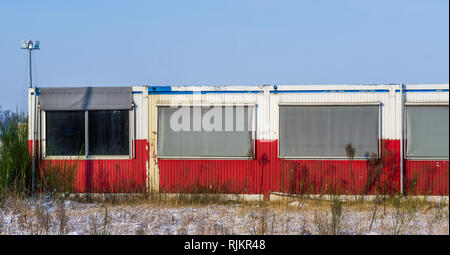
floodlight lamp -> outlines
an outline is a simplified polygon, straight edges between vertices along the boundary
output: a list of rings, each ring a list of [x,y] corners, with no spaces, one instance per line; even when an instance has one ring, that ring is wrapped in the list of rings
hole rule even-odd
[[[39,47],[40,41],[34,41],[33,44],[32,48],[35,49],[39,49]]]
[[[23,49],[32,50],[36,50],[40,49],[39,44],[40,46],[40,41],[36,41],[28,40],[26,41],[21,41],[21,48]]]

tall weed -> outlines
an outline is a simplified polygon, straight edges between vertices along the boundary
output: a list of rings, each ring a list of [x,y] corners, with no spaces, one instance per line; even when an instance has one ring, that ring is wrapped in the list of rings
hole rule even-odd
[[[28,127],[26,123],[26,116],[22,113],[15,113],[6,115],[0,123],[0,199],[3,199],[7,193],[22,194],[28,194],[31,181],[31,173],[30,169],[31,165],[31,157],[28,148]]]

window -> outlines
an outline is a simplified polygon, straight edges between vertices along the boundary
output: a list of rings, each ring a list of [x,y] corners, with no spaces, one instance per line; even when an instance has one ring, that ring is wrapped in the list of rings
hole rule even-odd
[[[350,143],[355,150],[355,158],[365,158],[369,157],[371,153],[378,153],[379,127],[379,105],[290,105],[279,105],[279,156],[283,158],[347,158],[345,146]]]
[[[158,126],[157,139],[158,157],[165,158],[177,158],[181,157],[190,158],[196,158],[209,157],[213,158],[232,157],[244,158],[253,157],[253,135],[252,130],[253,106],[214,106],[210,107],[194,106],[168,107],[170,106],[158,106]]]
[[[88,130],[89,138],[89,155],[129,155],[129,111],[125,110],[105,110],[103,111],[88,111],[89,126]]]
[[[449,105],[408,105],[406,108],[406,158],[449,158]]]
[[[134,137],[134,133],[129,134],[134,127],[133,123],[134,119],[131,114],[133,107],[132,87],[69,87],[67,88],[40,88],[40,109],[44,111],[46,122],[45,120],[46,155],[51,156],[77,156],[81,155],[90,156],[105,156],[130,155],[131,147],[130,137]],[[130,122],[130,115],[132,119]]]
[[[84,155],[85,133],[85,115],[84,111],[48,111],[46,114],[46,155]]]
[[[76,156],[87,155],[91,156],[130,155],[130,147],[129,110],[95,110],[93,111],[46,111],[46,155],[51,156]],[[86,147],[86,133],[88,137]],[[88,125],[85,124],[87,120]]]

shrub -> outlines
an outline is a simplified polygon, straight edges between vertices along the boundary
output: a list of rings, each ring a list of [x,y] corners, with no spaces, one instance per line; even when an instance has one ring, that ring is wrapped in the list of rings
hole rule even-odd
[[[28,145],[28,133],[27,116],[23,113],[0,113],[0,200],[4,199],[6,195],[13,195],[14,197],[31,195],[32,168],[32,162],[31,149]],[[51,195],[62,193],[66,199],[73,189],[75,178],[75,171],[77,167],[77,161],[71,162],[63,162],[56,164],[45,164],[41,159],[41,155],[36,155],[36,173],[41,178],[36,178],[36,186],[41,192],[45,192]]]
[[[413,198],[408,197],[404,197],[400,195],[395,195],[390,197],[390,201],[392,204],[393,210],[391,216],[391,221],[388,221],[389,224],[390,234],[394,235],[405,234],[414,223],[416,216],[418,210],[419,204],[418,200]]]
[[[24,114],[14,113],[2,117],[2,121],[0,123],[0,139],[1,143],[0,148],[0,198],[4,198],[7,193],[21,194],[20,195],[28,193],[31,181],[31,173],[30,169],[31,165],[31,157],[28,148],[28,127],[26,123],[26,117]]]
[[[41,193],[42,192],[46,193],[52,196],[59,194],[63,195],[63,198],[68,198],[74,189],[75,177],[77,166],[77,161],[73,162],[65,162],[49,164],[40,167],[41,176],[38,181],[38,185],[41,189]]]
[[[339,195],[333,195],[332,200],[330,203],[330,212],[318,212],[315,209],[314,218],[314,223],[316,226],[318,233],[322,235],[338,235],[342,233],[346,226],[346,220],[344,216],[343,209],[343,201]]]

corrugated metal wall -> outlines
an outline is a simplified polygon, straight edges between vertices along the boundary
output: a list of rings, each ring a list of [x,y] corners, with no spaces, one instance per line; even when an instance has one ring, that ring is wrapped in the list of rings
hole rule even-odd
[[[337,192],[345,194],[368,194],[381,193],[386,194],[400,192],[400,112],[399,104],[400,100],[399,85],[338,85],[336,86],[278,86],[278,90],[268,87],[261,88],[261,93],[252,95],[244,94],[215,94],[213,99],[206,94],[199,102],[210,102],[214,101],[231,103],[246,102],[254,102],[256,97],[257,113],[256,158],[252,160],[197,160],[156,159],[160,179],[159,188],[161,192],[207,192],[259,194],[273,191],[299,193],[320,194],[331,192]],[[381,139],[382,157],[375,160],[283,160],[278,158],[277,144],[278,134],[278,103],[313,103],[317,104],[362,103],[375,102],[380,103]],[[412,186],[417,194],[448,195],[448,161],[405,161],[404,170],[404,185],[407,192],[412,193]],[[438,85],[437,88],[447,89],[446,93],[441,92],[421,93],[414,92],[406,93],[406,98],[428,102],[448,102],[448,85]],[[155,102],[193,102],[188,96],[181,100],[178,95],[151,96]],[[411,85],[409,89],[423,89],[423,86]],[[179,90],[185,91],[190,89],[185,87]],[[157,131],[155,126],[153,132]]]
[[[400,169],[400,96],[398,85],[347,85],[309,86],[302,86],[200,87],[170,87],[170,93],[153,94],[147,95],[147,87],[133,87],[136,107],[136,150],[134,159],[92,159],[79,161],[76,182],[76,192],[138,192],[147,188],[151,191],[170,192],[201,192],[266,194],[272,191],[295,193],[321,194],[336,192],[347,194],[355,194],[394,193],[399,191]],[[284,160],[278,158],[278,104],[283,103],[363,103],[366,102],[379,102],[381,107],[381,158],[373,160]],[[231,104],[248,103],[256,105],[256,117],[255,158],[250,160],[180,159],[157,159],[157,104],[177,104],[188,103],[227,103]],[[432,160],[426,161],[404,160],[404,187],[408,194],[448,195],[449,167],[448,160]],[[444,91],[426,91],[429,87],[422,85],[406,85],[406,102],[448,102],[448,84],[432,86]],[[29,112],[32,112],[33,103],[32,88],[29,92]],[[34,120],[31,115],[29,121],[30,127]],[[60,163],[65,161],[51,160],[55,163]],[[212,93],[202,93],[208,90]]]
[[[449,161],[416,161],[408,160],[405,164],[405,188],[407,194],[428,195],[449,195]]]
[[[449,160],[408,160],[404,159],[404,172],[405,176],[404,183],[405,190],[407,194],[430,195],[449,195]],[[425,104],[432,103],[448,103],[449,101],[448,84],[434,84],[430,85],[424,84],[416,85],[418,84],[408,85],[405,86],[405,103],[410,104],[421,103]]]
[[[277,141],[268,142],[257,141],[255,160],[178,160],[158,159],[160,177],[160,192],[207,192],[230,193],[265,194],[274,191],[292,193],[322,194],[329,193],[354,194],[395,193],[399,188],[399,176],[398,159],[399,145],[398,141],[387,140],[383,141],[385,157],[379,162],[373,162],[366,160],[285,160],[278,158],[278,146]]]
[[[147,140],[136,140],[136,151],[135,158],[131,159],[115,160],[95,160],[91,159],[87,160],[44,160],[43,164],[44,168],[49,164],[62,166],[63,170],[65,165],[70,166],[75,165],[76,169],[75,173],[74,192],[85,193],[117,193],[142,192],[146,190],[146,166],[148,158],[148,144]]]

